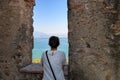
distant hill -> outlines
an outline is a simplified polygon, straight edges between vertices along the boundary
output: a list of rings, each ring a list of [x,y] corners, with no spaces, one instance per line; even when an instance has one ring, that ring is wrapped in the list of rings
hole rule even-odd
[[[48,34],[41,32],[34,32],[34,38],[49,38],[49,37],[54,35],[60,37],[60,38],[63,37],[67,38],[67,34],[58,34],[60,33],[54,34]]]
[[[41,32],[34,32],[34,38],[48,38],[50,36],[48,34]]]

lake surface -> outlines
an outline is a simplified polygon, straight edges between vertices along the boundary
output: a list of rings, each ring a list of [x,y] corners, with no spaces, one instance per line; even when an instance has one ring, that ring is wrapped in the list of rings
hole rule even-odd
[[[47,50],[50,50],[50,48],[48,44],[48,40],[50,39],[46,38],[35,38],[34,41],[34,47],[32,51],[32,57],[33,61],[35,59],[40,59],[43,52]],[[67,60],[68,58],[68,39],[66,38],[60,38],[60,47],[59,45],[58,50],[64,51],[66,55]]]

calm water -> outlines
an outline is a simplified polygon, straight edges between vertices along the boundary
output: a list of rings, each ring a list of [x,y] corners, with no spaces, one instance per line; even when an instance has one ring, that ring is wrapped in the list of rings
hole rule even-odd
[[[50,48],[48,44],[48,38],[35,38],[34,41],[34,49],[32,51],[32,59],[40,59],[43,52],[47,50],[50,50]],[[60,47],[59,45],[58,50],[64,51],[66,55],[67,60],[68,58],[68,39],[66,38],[60,38]]]

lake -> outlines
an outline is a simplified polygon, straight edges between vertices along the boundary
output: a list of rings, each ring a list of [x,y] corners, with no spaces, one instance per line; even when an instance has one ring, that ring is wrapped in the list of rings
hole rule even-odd
[[[38,60],[37,62],[39,62],[39,59],[40,59],[43,52],[47,50],[50,50],[50,48],[48,44],[49,38],[34,38],[34,47],[32,51],[32,60]],[[64,51],[66,55],[67,60],[68,58],[68,38],[60,38],[60,47],[59,45],[58,50]]]

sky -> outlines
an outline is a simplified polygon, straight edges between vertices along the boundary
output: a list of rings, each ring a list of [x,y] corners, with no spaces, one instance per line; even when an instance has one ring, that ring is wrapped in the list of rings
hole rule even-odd
[[[34,23],[33,22],[34,29],[34,33],[39,32],[41,32],[49,34],[67,34],[68,31],[67,24],[68,26],[67,21],[67,0],[36,0],[35,6],[34,7],[34,11],[33,9],[34,13],[34,17],[33,15]]]

